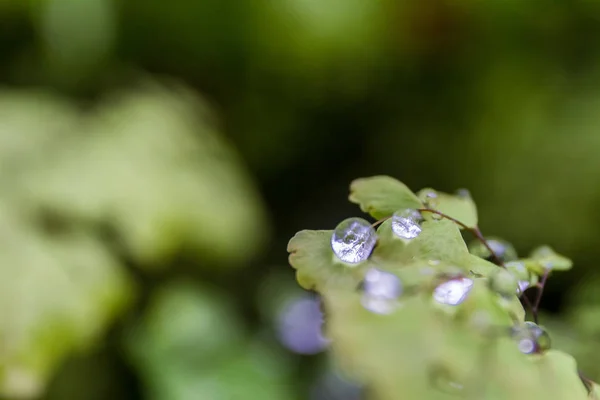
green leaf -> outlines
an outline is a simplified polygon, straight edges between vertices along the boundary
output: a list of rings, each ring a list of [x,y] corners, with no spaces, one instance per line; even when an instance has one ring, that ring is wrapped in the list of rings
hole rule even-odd
[[[448,220],[425,221],[422,226],[422,232],[414,239],[406,241],[395,236],[391,229],[391,219],[381,224],[378,230],[379,240],[372,257],[375,262],[392,262],[400,265],[409,263],[415,260],[434,260],[462,267],[469,259],[468,250],[456,224]]]
[[[184,250],[201,255],[206,260],[218,259],[221,266],[243,266],[264,245],[267,233],[265,210],[255,187],[238,156],[211,123],[212,118],[204,103],[184,88],[149,84],[142,89],[110,97],[61,137],[62,145],[52,149],[32,168],[26,171],[19,193],[30,202],[68,217],[93,223],[110,223],[137,264],[147,268],[165,265],[170,258]]]
[[[289,242],[287,250],[290,254],[289,259],[290,265],[297,270],[296,276],[299,284],[306,289],[321,292],[328,288],[340,288],[355,289],[364,276],[364,271],[368,263],[363,263],[355,266],[346,264],[340,261],[335,257],[330,244],[333,231],[329,230],[314,231],[310,230],[304,230],[297,233]]]
[[[14,214],[15,206],[8,207],[3,203],[0,212],[0,225],[4,227],[0,244],[0,336],[5,345],[0,353],[0,395],[12,398],[38,397],[43,391],[47,381],[64,359],[91,346],[107,328],[131,303],[135,293],[133,285],[124,268],[95,236],[84,231],[74,230],[51,236],[33,227],[28,220]]]
[[[469,227],[475,227],[478,223],[478,218],[476,205],[470,195],[452,195],[434,190],[430,188],[426,188],[419,191],[417,195],[426,207],[436,210],[457,220]],[[433,220],[436,216],[431,213],[423,213],[424,218]]]
[[[541,246],[532,251],[530,255],[531,259],[539,263],[544,269],[559,270],[567,270],[571,269],[573,264],[571,260],[557,253],[549,246]]]
[[[466,397],[504,400],[536,398],[551,399],[586,399],[586,392],[579,380],[573,358],[557,351],[532,356],[520,353],[508,330],[511,320],[495,294],[489,291],[485,283],[477,281],[466,301],[458,307],[455,314],[441,313],[426,294],[402,297],[402,306],[390,315],[373,314],[361,306],[360,294],[341,291],[329,291],[324,298],[329,318],[327,328],[340,364],[351,374],[371,388],[377,399],[387,400],[397,399],[400,392],[403,398],[452,399],[458,394]]]
[[[389,176],[375,176],[367,178],[360,178],[353,181],[350,186],[350,191],[349,200],[354,203],[359,204],[362,211],[368,213],[373,217],[377,219],[381,219],[393,215],[396,211],[409,208],[417,209],[423,206],[414,193],[405,185],[399,181]]]

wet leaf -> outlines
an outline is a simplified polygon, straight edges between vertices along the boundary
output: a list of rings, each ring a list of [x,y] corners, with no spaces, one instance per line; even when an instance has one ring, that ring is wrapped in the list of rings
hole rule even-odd
[[[379,242],[372,255],[372,259],[377,262],[394,262],[399,264],[411,262],[415,260],[434,260],[459,266],[464,265],[469,259],[469,253],[458,228],[453,222],[447,220],[427,221],[423,223],[421,235],[409,241],[405,241],[397,237],[392,232],[390,219],[381,224],[378,230]]]
[[[405,185],[399,181],[388,176],[374,176],[374,177],[355,179],[350,186],[350,191],[349,200],[354,203],[359,204],[362,211],[368,213],[375,218],[379,219],[391,216],[395,212],[402,209],[410,208],[417,209],[423,206],[414,193]]]
[[[405,398],[450,399],[449,393],[441,388],[440,380],[450,380],[453,388],[460,388],[465,397],[507,400],[533,398],[556,399],[585,399],[586,393],[578,378],[574,360],[566,354],[551,350],[543,355],[529,356],[520,353],[514,342],[507,334],[511,321],[507,314],[495,300],[495,296],[482,284],[475,287],[466,302],[459,307],[456,314],[439,314],[425,295],[403,298],[403,306],[393,314],[383,316],[372,313],[360,306],[360,295],[341,291],[330,291],[325,296],[328,315],[328,333],[334,344],[334,352],[348,372],[363,382],[368,382],[379,399],[397,399],[400,392]],[[445,372],[440,376],[440,365]]]
[[[424,203],[426,207],[436,210],[457,220],[469,227],[476,227],[478,222],[477,209],[473,200],[470,196],[458,195],[453,195],[438,191],[428,188],[420,190],[417,194],[418,198]],[[423,213],[423,216],[428,219],[434,219],[436,216],[431,213]]]

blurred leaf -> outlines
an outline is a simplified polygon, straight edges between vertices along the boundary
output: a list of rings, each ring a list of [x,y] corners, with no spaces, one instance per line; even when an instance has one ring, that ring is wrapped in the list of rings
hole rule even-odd
[[[541,246],[532,251],[530,258],[536,261],[541,264],[543,268],[547,269],[556,270],[567,270],[571,269],[573,264],[571,260],[555,252],[551,247],[547,246]]]
[[[141,374],[146,386],[146,393],[149,399],[179,400],[205,398],[210,399],[259,398],[278,400],[289,397],[286,386],[287,373],[285,360],[261,346],[245,340],[245,334],[228,300],[219,292],[184,282],[175,282],[157,291],[154,295],[146,314],[140,324],[134,326],[132,332],[127,338],[127,346],[132,360]]]
[[[457,220],[469,227],[473,227],[477,226],[478,220],[476,205],[470,195],[466,194],[462,195],[452,195],[434,190],[429,188],[421,189],[417,194],[418,198],[429,208],[436,210]],[[431,219],[437,217],[431,213],[423,213],[424,218]]]
[[[258,195],[238,158],[209,122],[207,111],[201,101],[187,91],[148,85],[144,90],[110,98],[66,137],[63,146],[50,153],[40,168],[30,171],[25,182],[25,191],[34,201],[63,215],[95,221],[109,220],[141,266],[159,265],[182,248],[195,251],[209,259],[219,259],[223,264],[238,265],[252,256],[264,242],[266,231],[264,210]]]
[[[372,216],[377,219],[388,217],[397,211],[408,208],[419,209],[422,205],[413,192],[402,183],[388,176],[373,176],[375,177],[357,179],[351,182],[349,200],[354,203],[359,204],[362,211],[368,213]]]
[[[52,237],[47,236],[29,225],[29,221],[19,217],[4,205],[0,213],[0,272],[0,335],[3,345],[0,354],[0,393],[10,397],[34,397],[39,395],[52,372],[65,357],[75,351],[80,351],[91,345],[106,328],[131,302],[133,290],[132,284],[120,265],[97,238],[82,231],[75,231]]]
[[[574,359],[555,350],[542,355],[531,356],[520,353],[515,342],[507,335],[511,321],[484,285],[478,285],[455,317],[449,318],[432,307],[433,300],[424,296],[403,297],[403,306],[393,314],[384,316],[372,313],[362,307],[359,294],[330,290],[325,297],[329,317],[328,332],[335,345],[335,352],[349,372],[372,388],[377,399],[397,399],[400,392],[404,398],[450,399],[461,393],[468,397],[505,400],[534,398],[553,399],[586,399],[586,392],[578,377]],[[498,338],[490,334],[503,326],[507,329]]]

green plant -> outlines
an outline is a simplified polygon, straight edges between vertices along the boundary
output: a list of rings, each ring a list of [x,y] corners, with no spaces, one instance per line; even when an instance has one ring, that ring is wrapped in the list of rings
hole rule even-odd
[[[355,180],[351,185],[349,199],[378,221],[372,224],[360,218],[346,219],[334,230],[302,230],[293,237],[288,246],[290,264],[297,270],[297,281],[303,288],[317,291],[324,300],[327,334],[332,340],[333,352],[343,369],[367,388],[369,399],[444,399],[448,398],[489,399],[585,399],[598,397],[598,387],[578,371],[575,360],[570,355],[550,348],[550,335],[538,323],[538,310],[546,281],[553,272],[571,268],[572,262],[545,245],[536,249],[526,258],[516,259],[516,252],[504,240],[487,240],[479,230],[476,206],[467,190],[460,190],[454,196],[427,188],[415,194],[401,182],[384,175]],[[461,231],[471,233],[476,240],[470,247],[465,244]],[[532,301],[524,294],[528,288],[538,289]],[[528,310],[533,321],[526,321],[526,313],[520,299]]]

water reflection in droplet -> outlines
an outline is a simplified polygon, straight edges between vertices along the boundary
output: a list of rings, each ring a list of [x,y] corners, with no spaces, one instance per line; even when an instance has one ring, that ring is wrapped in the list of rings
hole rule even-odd
[[[469,190],[465,188],[461,188],[461,189],[456,190],[455,195],[464,199],[470,199],[472,198],[471,194]]]
[[[473,280],[463,277],[451,279],[440,284],[434,289],[433,297],[437,302],[449,305],[457,305],[462,303],[467,297],[473,286]]]
[[[398,306],[398,298],[402,293],[403,288],[400,279],[394,274],[380,270],[376,268],[371,268],[366,273],[363,285],[364,291],[361,301],[363,307],[372,312],[379,314],[389,314],[395,310]]]
[[[393,233],[397,236],[403,239],[408,239],[408,240],[416,238],[422,232],[421,224],[423,219],[420,213],[414,209],[404,209],[397,212],[393,215],[391,225]]]
[[[287,306],[284,307],[279,316],[277,330],[279,340],[285,347],[294,352],[300,354],[315,354],[324,350],[329,345],[329,340],[322,335],[323,317],[320,307],[320,303],[319,299],[313,296],[304,296],[290,302]]]
[[[335,229],[332,235],[331,242],[331,246],[335,255],[342,261],[347,263],[354,264],[360,263],[368,259],[377,241],[377,237],[376,232],[369,222],[361,218],[350,218],[341,222]]]
[[[525,354],[541,353],[550,349],[551,345],[550,337],[547,331],[542,327],[530,321],[528,321],[520,325],[514,326],[511,330],[511,335],[516,342],[519,350],[520,351]]]

